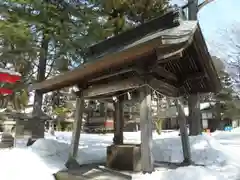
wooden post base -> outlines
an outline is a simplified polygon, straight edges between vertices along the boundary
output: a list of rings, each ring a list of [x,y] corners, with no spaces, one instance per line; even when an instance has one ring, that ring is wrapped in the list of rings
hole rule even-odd
[[[140,145],[124,144],[122,145],[112,145],[107,147],[107,165],[105,165],[109,168],[117,170],[134,171],[136,172],[141,171],[141,152]]]
[[[67,162],[66,161],[65,166],[69,169],[76,169],[80,167],[79,163],[75,160],[77,159],[72,158],[69,158]]]

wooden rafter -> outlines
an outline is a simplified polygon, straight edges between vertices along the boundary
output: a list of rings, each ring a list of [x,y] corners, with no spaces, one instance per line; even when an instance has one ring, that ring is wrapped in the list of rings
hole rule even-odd
[[[166,79],[167,79],[177,82],[178,80],[178,79],[175,74],[165,69],[165,68],[158,65],[157,65],[150,69],[150,72],[155,72],[160,76]]]

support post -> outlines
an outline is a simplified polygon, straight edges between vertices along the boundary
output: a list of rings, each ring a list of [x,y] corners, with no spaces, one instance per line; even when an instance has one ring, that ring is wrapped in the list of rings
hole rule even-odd
[[[153,127],[151,113],[151,91],[148,86],[144,86],[141,90],[140,95],[141,102],[140,107],[140,120],[141,140],[141,166],[143,173],[151,173],[154,169],[154,163],[152,151],[152,131]]]
[[[80,136],[82,125],[82,120],[84,108],[84,101],[83,96],[78,96],[76,102],[76,108],[75,121],[74,121],[72,137],[71,142],[69,155],[68,160],[66,164],[66,167],[71,168],[77,166],[78,164],[76,160],[78,153],[78,148],[79,144]]]
[[[190,95],[188,98],[189,115],[189,126],[190,134],[191,136],[195,136],[201,134],[202,130],[202,121],[200,108],[200,104],[199,95],[197,94],[195,95]]]
[[[123,135],[124,121],[123,106],[124,96],[121,96],[117,98],[117,102],[114,103],[115,108],[114,117],[114,137],[113,141],[115,145],[118,145],[123,144]]]
[[[184,160],[183,163],[185,165],[190,165],[192,163],[191,158],[191,153],[190,149],[189,138],[186,125],[186,119],[185,114],[183,110],[183,108],[180,101],[178,100],[177,99],[175,103],[177,108],[178,114],[178,118],[180,129],[181,138],[183,153]]]

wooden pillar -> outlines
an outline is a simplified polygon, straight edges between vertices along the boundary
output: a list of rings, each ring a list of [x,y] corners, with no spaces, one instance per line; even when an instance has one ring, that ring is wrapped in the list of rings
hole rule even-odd
[[[141,103],[140,108],[140,120],[141,140],[141,165],[143,173],[151,173],[154,169],[154,163],[152,151],[152,133],[153,127],[151,113],[151,90],[149,89],[150,88],[146,86],[142,88],[140,94]]]
[[[84,107],[84,98],[81,96],[79,96],[76,101],[76,107],[75,120],[73,125],[73,129],[71,142],[69,155],[68,160],[66,164],[67,167],[69,168],[75,166],[77,164],[76,160],[78,153],[78,149],[80,137],[80,135],[82,127],[82,122]]]
[[[114,112],[114,137],[113,141],[115,145],[118,145],[123,144],[123,133],[124,125],[124,121],[123,106],[124,96],[119,96],[121,97],[118,97],[116,102],[114,104],[115,111]]]
[[[189,125],[190,135],[196,136],[197,135],[201,134],[202,130],[202,120],[201,116],[200,105],[199,94],[195,94],[197,95],[190,95],[188,98],[189,117]]]
[[[191,153],[190,149],[189,138],[186,125],[186,119],[184,111],[182,106],[179,100],[176,100],[176,104],[175,102],[177,108],[178,114],[178,120],[180,128],[181,139],[182,143],[183,155],[184,159],[183,163],[186,165],[190,165],[191,163]]]

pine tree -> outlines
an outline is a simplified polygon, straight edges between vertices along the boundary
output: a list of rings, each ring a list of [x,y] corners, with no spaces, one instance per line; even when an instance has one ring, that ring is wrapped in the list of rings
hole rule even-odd
[[[169,6],[169,0],[137,0],[139,1],[133,0],[91,0],[91,1],[94,5],[98,7],[98,10],[102,16],[102,24],[104,31],[102,31],[99,38],[107,38],[120,33],[145,22],[162,15],[168,8]]]

